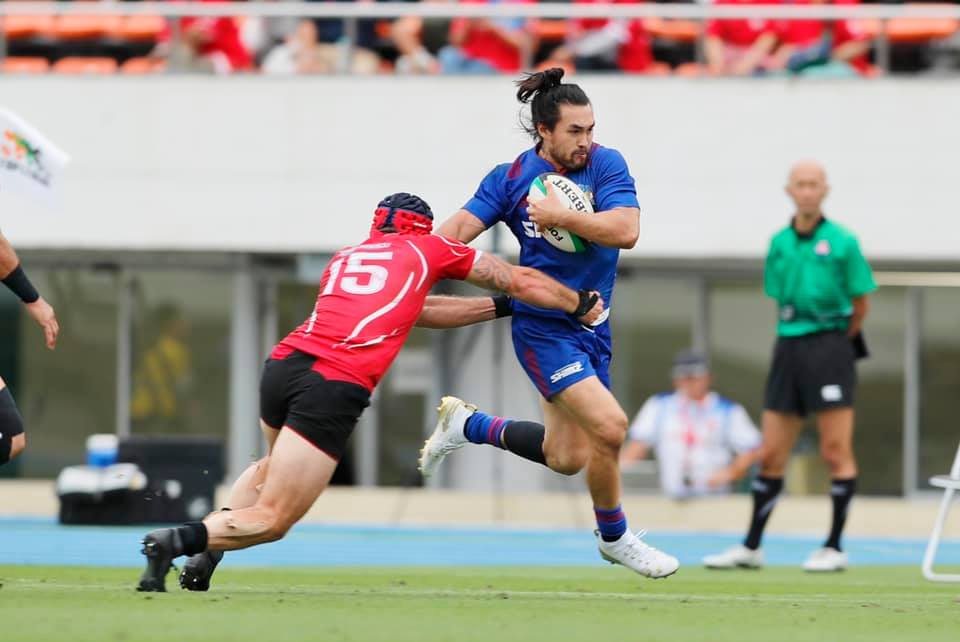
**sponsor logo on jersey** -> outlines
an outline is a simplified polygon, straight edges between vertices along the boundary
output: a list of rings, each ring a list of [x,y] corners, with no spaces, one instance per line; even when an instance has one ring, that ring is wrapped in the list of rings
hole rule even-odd
[[[574,362],[563,367],[555,371],[550,377],[551,383],[556,383],[562,379],[573,374],[578,373],[583,371],[583,366],[581,362]]]
[[[830,255],[831,251],[831,245],[827,239],[821,239],[816,245],[814,249],[815,254],[819,256],[826,256]]]
[[[523,221],[522,223],[524,230],[525,235],[529,238],[541,238],[542,235],[537,228],[535,223],[532,221]]]

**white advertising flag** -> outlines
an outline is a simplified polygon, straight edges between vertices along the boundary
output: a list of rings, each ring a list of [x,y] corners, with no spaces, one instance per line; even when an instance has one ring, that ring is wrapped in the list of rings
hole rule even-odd
[[[49,205],[57,204],[63,178],[63,170],[70,159],[68,155],[20,117],[5,108],[0,107],[0,194],[5,192],[18,193],[29,198],[35,198]]]

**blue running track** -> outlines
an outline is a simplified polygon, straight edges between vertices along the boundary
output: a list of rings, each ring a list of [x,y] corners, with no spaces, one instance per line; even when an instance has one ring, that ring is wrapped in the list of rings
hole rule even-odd
[[[283,541],[229,554],[230,566],[258,567],[271,566],[331,566],[362,565],[379,566],[528,565],[561,566],[594,565],[600,561],[590,531],[451,528],[338,526],[306,524],[296,526]],[[0,518],[0,564],[127,566],[139,566],[143,559],[139,552],[139,540],[151,527],[101,527],[61,526],[53,520]],[[854,565],[919,565],[925,548],[924,540],[897,538],[848,538],[844,544]],[[703,555],[719,551],[740,541],[735,535],[656,532],[646,540],[680,558],[683,564],[696,565]],[[768,565],[797,565],[822,541],[817,537],[767,536],[764,547]],[[947,540],[942,547],[938,562],[960,565],[960,540]]]

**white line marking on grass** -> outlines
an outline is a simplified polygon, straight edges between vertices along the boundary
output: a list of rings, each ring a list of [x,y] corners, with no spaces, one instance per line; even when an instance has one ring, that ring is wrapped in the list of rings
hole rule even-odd
[[[422,589],[407,587],[329,586],[288,585],[263,587],[263,586],[228,585],[222,589],[207,594],[211,596],[266,593],[271,596],[284,595],[317,595],[353,597],[360,595],[367,597],[404,597],[478,599],[501,598],[565,600],[614,600],[671,602],[803,604],[849,606],[866,604],[879,606],[878,601],[896,599],[903,607],[915,604],[930,606],[930,594],[904,593],[867,594],[860,596],[845,596],[830,594],[787,594],[771,596],[754,594],[744,595],[716,593],[652,593],[645,587],[639,588],[637,593],[625,592],[533,591],[498,589]],[[64,589],[83,591],[127,590],[113,585],[53,582],[30,579],[4,578],[14,587]],[[171,593],[183,593],[174,583]],[[131,580],[129,590],[133,593],[134,585]]]

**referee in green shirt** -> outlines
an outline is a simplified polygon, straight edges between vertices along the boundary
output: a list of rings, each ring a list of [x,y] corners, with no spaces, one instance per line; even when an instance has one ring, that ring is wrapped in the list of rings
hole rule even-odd
[[[848,230],[823,216],[821,205],[829,190],[823,167],[812,161],[803,161],[792,168],[786,190],[797,208],[789,224],[772,238],[765,265],[765,292],[778,304],[778,336],[767,381],[762,426],[764,446],[760,474],[753,483],[753,511],[749,530],[743,544],[703,560],[710,568],[757,567],[764,565],[760,544],[766,522],[782,489],[787,460],[809,412],[815,414],[820,437],[820,451],[831,472],[832,527],[823,547],[812,553],[802,567],[808,571],[839,571],[847,568],[847,555],[842,552],[840,540],[849,505],[856,486],[857,467],[853,451],[854,398],[857,379],[855,361],[867,354],[860,329],[868,311],[868,294],[877,288],[870,267],[863,255],[856,237]]]

